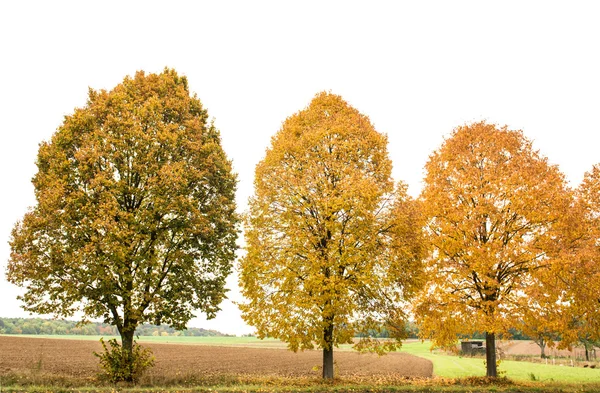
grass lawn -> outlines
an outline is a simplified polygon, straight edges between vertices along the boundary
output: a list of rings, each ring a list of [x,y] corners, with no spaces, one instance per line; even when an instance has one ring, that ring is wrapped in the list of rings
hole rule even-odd
[[[593,382],[600,383],[600,369],[593,369],[578,367],[572,367],[548,365],[523,361],[515,361],[505,360],[500,363],[499,370],[502,374],[510,379],[522,381],[532,381],[534,376],[536,380],[543,382],[556,382],[579,383]],[[471,376],[485,376],[485,370],[484,359],[480,358],[461,357],[435,353],[430,352],[430,343],[410,342],[403,344],[401,351],[412,354],[431,360],[433,364],[435,376],[449,378],[457,378]]]

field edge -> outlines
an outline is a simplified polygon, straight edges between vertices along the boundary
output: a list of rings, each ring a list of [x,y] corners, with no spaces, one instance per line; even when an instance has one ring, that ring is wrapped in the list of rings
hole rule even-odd
[[[491,384],[480,386],[469,384],[459,384],[446,380],[435,378],[426,383],[421,382],[402,384],[360,384],[346,383],[342,380],[336,380],[332,382],[318,381],[303,386],[285,385],[271,386],[265,383],[255,383],[235,385],[180,386],[167,387],[155,386],[150,387],[117,385],[111,386],[98,386],[68,387],[39,385],[39,386],[0,385],[0,393],[114,393],[118,392],[127,393],[174,393],[178,392],[187,393],[240,393],[244,392],[253,393],[281,393],[285,392],[302,393],[314,393],[318,392],[329,393],[350,392],[381,393],[385,392],[402,393],[415,393],[419,392],[438,393],[545,393],[594,393],[600,391],[600,383],[579,384],[551,383],[522,383],[518,382]]]

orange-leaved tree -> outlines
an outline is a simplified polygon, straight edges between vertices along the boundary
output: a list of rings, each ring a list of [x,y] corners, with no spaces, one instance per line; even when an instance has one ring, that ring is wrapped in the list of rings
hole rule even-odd
[[[99,318],[117,327],[122,340],[122,349],[127,359],[132,359],[134,333],[137,326],[145,321],[168,324],[182,330],[198,309],[213,318],[225,296],[225,280],[231,269],[236,250],[235,177],[221,144],[218,130],[208,122],[208,114],[196,97],[190,95],[187,79],[166,68],[161,74],[136,73],[108,92],[90,90],[87,105],[67,117],[49,142],[40,145],[37,161],[38,171],[33,180],[37,203],[13,229],[7,275],[8,281],[27,288],[22,298],[25,309],[37,313],[70,316],[79,310],[85,318]]]
[[[554,289],[547,286],[542,278],[531,285],[525,292],[529,298],[529,307],[520,311],[521,321],[515,327],[532,340],[540,349],[540,358],[546,358],[546,347],[554,348],[559,340],[562,326],[562,316],[564,312],[564,308],[560,302],[560,293],[557,293]]]
[[[256,327],[259,337],[274,337],[286,341],[291,350],[323,348],[323,378],[333,378],[333,349],[340,344],[351,343],[356,335],[387,328],[397,340],[383,342],[367,337],[356,345],[357,349],[382,352],[395,349],[404,335],[404,322],[406,318],[406,302],[419,288],[422,278],[423,239],[419,205],[406,194],[406,187],[401,184],[395,187],[391,177],[391,164],[387,150],[387,138],[375,130],[368,119],[337,95],[322,93],[316,96],[307,108],[289,117],[274,137],[265,157],[256,167],[255,194],[251,199],[245,225],[246,255],[240,262],[240,284],[247,303],[240,305],[245,322]]]
[[[584,245],[578,248],[576,257],[564,261],[570,263],[574,273],[579,277],[577,282],[571,281],[574,275],[565,275],[561,276],[564,281],[569,284],[567,288],[571,295],[578,319],[584,324],[587,331],[584,335],[589,336],[589,340],[600,342],[600,164],[596,164],[590,171],[585,174],[583,182],[576,191],[576,195],[582,206],[585,226]]]
[[[450,347],[454,345],[458,334],[486,333],[486,376],[497,377],[496,335],[505,332],[522,318],[521,311],[528,308],[527,290],[535,281],[535,273],[547,263],[547,257],[543,247],[546,233],[561,214],[569,200],[563,175],[534,149],[523,133],[483,122],[479,122],[458,127],[431,156],[426,166],[425,185],[421,195],[427,220],[427,229],[432,248],[428,263],[429,283],[417,302],[417,318],[423,335],[432,338],[435,345]]]
[[[600,341],[600,165],[594,165],[591,170],[585,174],[583,181],[575,191],[575,200],[570,209],[555,232],[554,240],[555,248],[555,260],[550,271],[545,276],[546,285],[551,286],[560,294],[560,302],[562,310],[561,341],[560,346],[563,347],[581,342],[586,346],[586,356],[588,348],[586,342]]]

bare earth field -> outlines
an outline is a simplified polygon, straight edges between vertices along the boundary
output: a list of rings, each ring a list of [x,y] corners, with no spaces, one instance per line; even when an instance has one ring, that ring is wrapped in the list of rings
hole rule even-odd
[[[512,341],[500,341],[497,346],[507,355],[523,355],[540,356],[540,347],[532,341],[527,340],[516,340]],[[552,348],[546,347],[545,353],[547,356],[570,357],[577,357],[584,358],[584,349],[580,348],[573,348],[572,350],[564,349],[560,350],[556,348]]]
[[[143,346],[151,348],[156,358],[155,367],[149,372],[156,378],[163,378],[177,375],[193,375],[199,377],[203,375],[245,375],[309,377],[316,377],[320,375],[319,367],[322,362],[322,353],[318,351],[308,351],[295,353],[280,349],[234,347],[175,344],[144,343]],[[99,342],[94,341],[0,336],[0,375],[19,373],[40,373],[87,379],[95,376],[98,371],[98,359],[93,355],[93,351],[101,352],[102,348]],[[372,354],[362,354],[346,351],[337,351],[334,355],[337,377],[358,376],[431,377],[433,369],[432,363],[428,360],[405,353],[391,353],[382,357]]]

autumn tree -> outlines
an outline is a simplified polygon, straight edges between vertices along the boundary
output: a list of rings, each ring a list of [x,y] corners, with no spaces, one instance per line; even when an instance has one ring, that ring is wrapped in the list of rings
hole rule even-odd
[[[487,377],[497,377],[496,336],[514,326],[528,307],[527,291],[536,280],[536,271],[547,264],[548,258],[544,249],[545,237],[550,227],[557,221],[569,200],[563,175],[534,149],[523,133],[483,122],[457,127],[451,135],[431,156],[426,165],[425,185],[422,194],[429,238],[432,246],[427,269],[431,280],[418,301],[417,314],[423,335],[433,338],[434,344],[447,347],[455,344],[458,333],[471,334],[476,331],[485,332]]]
[[[236,179],[221,145],[219,132],[208,120],[207,113],[196,96],[190,96],[187,79],[173,70],[166,69],[160,74],[137,73],[133,78],[127,77],[111,91],[90,90],[87,105],[67,116],[50,141],[40,144],[37,160],[38,171],[33,180],[37,203],[13,229],[7,275],[10,282],[27,288],[21,299],[27,311],[71,317],[78,310],[86,318],[100,318],[118,328],[124,351],[131,353],[135,328],[143,322],[165,323],[182,330],[197,310],[214,317],[225,294],[224,284],[234,258],[237,234],[234,198]]]
[[[586,173],[582,183],[575,191],[575,200],[561,221],[559,227],[553,232],[555,248],[553,268],[544,277],[547,286],[554,288],[554,292],[560,294],[560,303],[563,309],[561,331],[561,347],[583,343],[588,356],[589,342],[600,341],[600,165],[594,165],[592,170]]]
[[[600,164],[593,166],[592,170],[586,173],[582,184],[578,187],[576,195],[583,211],[583,235],[579,238],[583,241],[580,247],[573,248],[576,253],[575,258],[564,259],[564,264],[569,264],[567,269],[562,269],[563,274],[558,273],[563,281],[567,284],[566,289],[571,296],[572,303],[578,318],[584,326],[584,331],[580,336],[585,336],[586,341],[600,341]]]
[[[405,302],[412,297],[422,280],[421,257],[423,253],[422,226],[419,207],[406,193],[406,187],[400,183],[396,188],[391,178],[392,165],[387,152],[387,137],[377,132],[367,118],[336,95],[320,92],[307,108],[289,117],[274,137],[265,157],[255,168],[255,195],[251,198],[245,226],[246,255],[240,262],[240,284],[247,303],[240,305],[244,320],[256,328],[258,337],[275,337],[287,342],[291,350],[319,348],[323,349],[323,378],[333,378],[333,349],[340,344],[351,343],[357,334],[387,328],[396,340],[381,342],[373,337],[366,337],[356,345],[357,349],[382,351],[395,349],[404,335]]]
[[[548,301],[543,304],[538,303],[535,298],[535,295],[527,291],[529,298],[529,309],[522,309],[521,316],[523,318],[517,326],[519,330],[533,341],[540,349],[540,358],[546,358],[546,347],[552,348],[560,338],[559,333],[561,329],[561,307],[555,302]],[[543,285],[541,280],[536,280],[545,293],[551,291],[551,289]],[[557,296],[551,296],[553,299]]]

